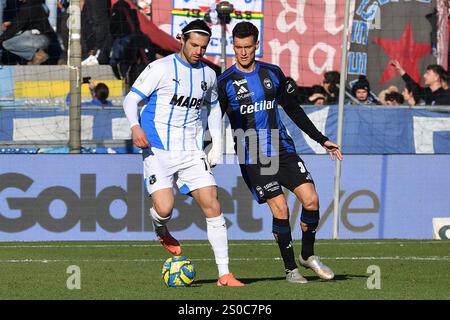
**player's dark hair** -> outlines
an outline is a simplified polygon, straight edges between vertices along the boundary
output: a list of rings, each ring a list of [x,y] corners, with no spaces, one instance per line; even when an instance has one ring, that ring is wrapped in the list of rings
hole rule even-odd
[[[235,37],[241,39],[251,36],[253,36],[253,38],[256,43],[257,39],[258,41],[259,31],[255,25],[251,23],[246,21],[242,21],[235,25],[235,26],[232,31],[232,37],[235,38]]]
[[[99,83],[95,86],[94,90],[95,96],[102,104],[106,104],[108,102],[106,101],[109,95],[109,89],[107,85],[103,83]]]
[[[197,19],[192,21],[188,24],[181,30],[182,34],[185,39],[189,39],[190,33],[194,32],[203,35],[208,35],[210,38],[212,34],[210,27],[206,24],[207,23],[203,20]]]

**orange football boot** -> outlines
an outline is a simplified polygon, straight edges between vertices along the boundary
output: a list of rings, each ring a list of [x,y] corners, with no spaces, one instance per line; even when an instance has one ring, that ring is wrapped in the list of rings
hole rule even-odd
[[[217,286],[219,287],[223,286],[234,287],[240,287],[245,286],[244,283],[241,282],[235,278],[231,272],[220,277],[217,282]]]
[[[162,237],[159,238],[160,243],[164,246],[163,247],[173,255],[180,255],[182,251],[181,248],[180,243],[174,238],[173,238],[169,232],[166,232],[166,235]]]

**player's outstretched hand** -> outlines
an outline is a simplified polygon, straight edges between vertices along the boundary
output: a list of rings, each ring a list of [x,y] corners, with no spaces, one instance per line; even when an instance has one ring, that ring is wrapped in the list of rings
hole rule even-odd
[[[221,160],[222,156],[222,152],[220,144],[214,144],[213,142],[211,149],[207,155],[207,159],[210,166],[211,167],[213,167],[217,165]]]
[[[342,160],[343,158],[341,151],[339,146],[333,142],[329,140],[325,142],[323,146],[327,151],[329,154],[331,159],[334,160],[335,156],[338,160]]]
[[[140,148],[146,148],[150,147],[150,144],[144,131],[139,125],[136,125],[131,128],[132,134],[132,138],[134,145],[135,145]]]

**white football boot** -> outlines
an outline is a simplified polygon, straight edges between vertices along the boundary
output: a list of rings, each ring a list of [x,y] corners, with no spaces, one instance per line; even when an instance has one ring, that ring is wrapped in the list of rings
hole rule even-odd
[[[306,261],[302,259],[302,257],[300,254],[299,259],[300,264],[306,268],[309,268],[313,270],[316,274],[318,276],[322,279],[326,280],[330,280],[334,278],[334,273],[330,268],[320,261],[319,257],[314,255],[309,257]]]
[[[288,272],[286,275],[286,280],[291,283],[298,283],[303,284],[308,282],[307,279],[302,276],[299,271],[297,267],[296,269],[288,271]]]

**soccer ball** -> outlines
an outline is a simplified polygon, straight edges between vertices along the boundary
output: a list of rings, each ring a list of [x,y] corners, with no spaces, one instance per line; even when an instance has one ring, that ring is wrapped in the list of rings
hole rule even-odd
[[[164,262],[162,270],[162,278],[165,284],[170,287],[184,287],[188,286],[192,283],[194,279],[196,274],[193,263],[187,257],[183,256],[174,256],[169,258]]]

